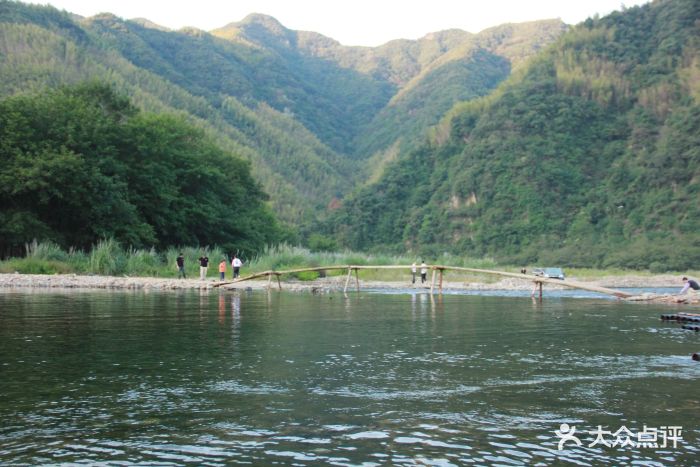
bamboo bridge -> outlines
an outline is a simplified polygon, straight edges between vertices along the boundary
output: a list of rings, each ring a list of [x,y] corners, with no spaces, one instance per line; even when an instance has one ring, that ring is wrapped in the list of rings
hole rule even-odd
[[[542,297],[543,284],[553,284],[561,286],[615,296],[619,298],[630,298],[632,294],[617,290],[587,284],[575,281],[554,279],[520,273],[514,273],[502,271],[462,267],[435,265],[426,265],[432,273],[430,291],[433,295],[437,282],[438,292],[442,294],[443,284],[443,271],[456,271],[508,277],[535,283],[535,289],[539,289],[539,297]],[[315,272],[335,270],[347,270],[347,277],[345,282],[344,293],[347,291],[354,271],[357,292],[361,291],[360,286],[358,271],[365,269],[383,269],[406,270],[411,271],[412,265],[340,265],[336,266],[324,266],[278,271],[270,270],[242,277],[229,281],[223,281],[213,285],[217,287],[237,283],[264,277],[268,278],[268,289],[272,284],[272,277],[276,276],[279,289],[282,289],[280,276],[287,274],[306,272]]]

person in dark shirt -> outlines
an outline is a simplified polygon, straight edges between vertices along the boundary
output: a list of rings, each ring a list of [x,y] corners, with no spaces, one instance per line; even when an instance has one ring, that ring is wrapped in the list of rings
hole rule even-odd
[[[696,281],[692,279],[688,279],[687,277],[683,277],[682,279],[685,284],[681,291],[680,290],[680,294],[683,294],[687,292],[687,291],[692,288],[695,292],[696,291],[700,290],[700,284]]]
[[[185,270],[184,265],[184,258],[183,253],[180,253],[178,257],[176,258],[176,262],[178,270],[178,278],[186,278]]]
[[[200,266],[200,278],[201,280],[205,280],[206,278],[208,266],[209,258],[205,255],[204,255],[199,258]]]

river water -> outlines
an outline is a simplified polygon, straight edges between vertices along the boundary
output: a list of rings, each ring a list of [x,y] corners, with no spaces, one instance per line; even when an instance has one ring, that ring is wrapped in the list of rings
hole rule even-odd
[[[700,465],[700,364],[689,357],[700,349],[700,336],[658,316],[678,310],[667,306],[625,303],[608,299],[549,295],[539,302],[523,296],[393,293],[312,294],[275,292],[5,292],[0,293],[0,465],[401,465]]]

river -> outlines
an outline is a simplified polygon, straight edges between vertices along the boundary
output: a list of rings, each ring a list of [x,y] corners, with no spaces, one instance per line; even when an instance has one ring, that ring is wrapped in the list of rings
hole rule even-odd
[[[548,296],[541,301],[522,296],[465,294],[383,293],[321,294],[274,292],[167,292],[7,291],[0,293],[0,465],[8,465],[377,465],[698,465],[700,461],[700,364],[689,357],[700,349],[699,334],[659,319],[660,314],[678,310],[667,306],[629,303],[596,297]]]

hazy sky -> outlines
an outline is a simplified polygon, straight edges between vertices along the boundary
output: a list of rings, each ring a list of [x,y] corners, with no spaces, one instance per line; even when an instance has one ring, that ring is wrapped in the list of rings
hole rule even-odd
[[[430,32],[456,28],[475,33],[487,28],[509,22],[521,22],[541,19],[560,18],[568,24],[575,24],[597,13],[603,16],[615,10],[647,3],[648,0],[529,0],[332,0],[194,0],[190,1],[164,0],[33,0],[29,3],[47,4],[84,16],[91,16],[105,11],[126,19],[141,17],[172,29],[193,26],[208,31],[242,19],[250,13],[263,13],[274,17],[289,29],[319,32],[346,45],[378,46],[393,39],[417,39]]]

